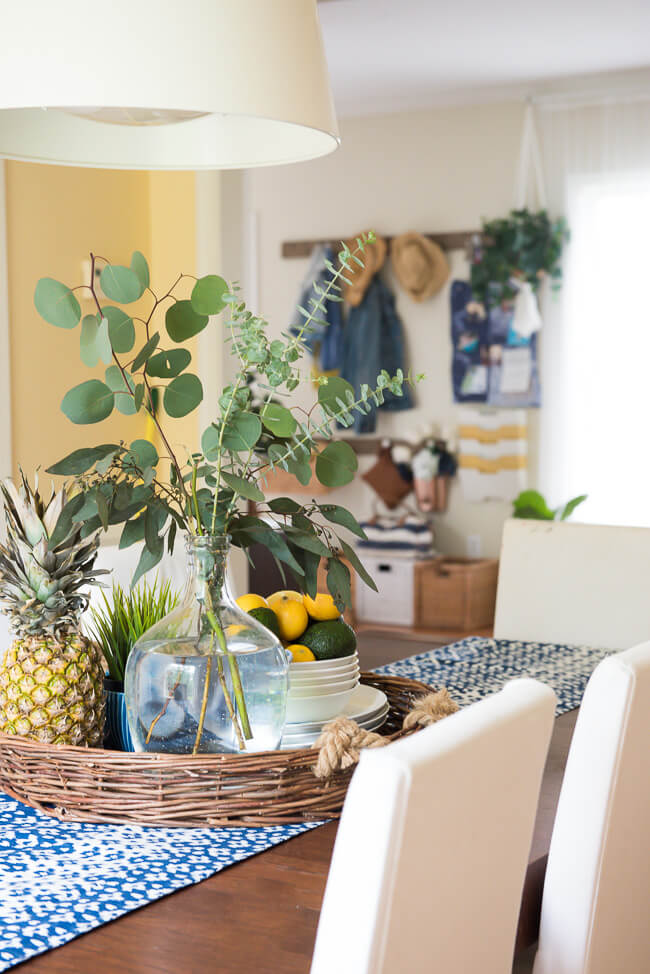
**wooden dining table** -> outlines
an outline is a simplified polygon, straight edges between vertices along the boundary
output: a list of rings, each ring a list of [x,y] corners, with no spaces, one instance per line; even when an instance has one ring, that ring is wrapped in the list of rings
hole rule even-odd
[[[222,974],[308,974],[337,826],[334,820],[232,866],[195,885],[186,888],[91,931],[62,946],[22,963],[15,969],[33,974],[190,974],[213,971]],[[556,719],[541,789],[538,811],[525,880],[517,936],[516,952],[522,952],[536,940],[547,855],[562,778],[577,714],[576,709]],[[364,670],[433,648],[431,642],[406,641],[387,633],[362,633],[359,652]]]

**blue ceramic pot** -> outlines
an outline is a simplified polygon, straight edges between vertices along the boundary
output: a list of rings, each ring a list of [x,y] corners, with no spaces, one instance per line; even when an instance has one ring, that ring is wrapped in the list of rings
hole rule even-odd
[[[106,704],[105,713],[105,743],[106,747],[126,752],[133,752],[134,750],[126,713],[125,696],[122,683],[105,677],[104,684]]]

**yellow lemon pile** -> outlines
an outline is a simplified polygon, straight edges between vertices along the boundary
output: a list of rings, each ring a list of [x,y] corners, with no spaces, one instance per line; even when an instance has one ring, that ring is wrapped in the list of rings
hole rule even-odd
[[[293,590],[281,590],[265,598],[253,593],[245,594],[236,600],[239,608],[263,621],[263,614],[258,615],[257,610],[272,610],[277,620],[277,627],[282,641],[291,654],[294,662],[309,662],[320,657],[306,643],[310,641],[309,632],[316,623],[339,621],[341,626],[350,629],[340,618],[340,613],[331,595],[327,593],[319,593],[313,598]]]

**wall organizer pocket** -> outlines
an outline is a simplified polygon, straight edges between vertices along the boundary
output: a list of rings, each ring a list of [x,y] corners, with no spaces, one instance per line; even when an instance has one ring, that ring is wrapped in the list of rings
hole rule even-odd
[[[505,302],[494,305],[486,312],[484,306],[476,301],[469,283],[456,280],[451,285],[451,336],[453,352],[452,377],[454,401],[461,403],[481,403],[496,407],[537,407],[541,405],[541,395],[537,357],[537,334],[521,335],[515,329],[515,302]]]

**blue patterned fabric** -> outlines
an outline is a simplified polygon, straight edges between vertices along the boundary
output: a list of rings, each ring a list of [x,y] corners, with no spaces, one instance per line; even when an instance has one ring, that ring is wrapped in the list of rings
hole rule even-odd
[[[145,828],[58,822],[0,793],[0,972],[26,959],[62,944],[90,930],[179,889],[198,882],[243,859],[253,856],[319,824],[212,830]]]
[[[553,688],[558,698],[557,715],[578,707],[590,676],[596,666],[610,651],[598,648],[473,637],[381,667],[376,672],[420,680],[433,686],[445,686],[454,700],[463,707],[501,689],[509,681],[523,676],[537,679]]]
[[[234,829],[155,829],[62,822],[52,819],[0,793],[0,972],[189,884],[197,883],[228,866],[289,839],[319,824]],[[500,689],[507,680],[522,676],[536,677],[553,687],[558,697],[558,714],[578,706],[589,676],[606,651],[587,648],[473,638],[378,668],[378,672],[414,678],[436,686],[444,685],[462,706]]]

